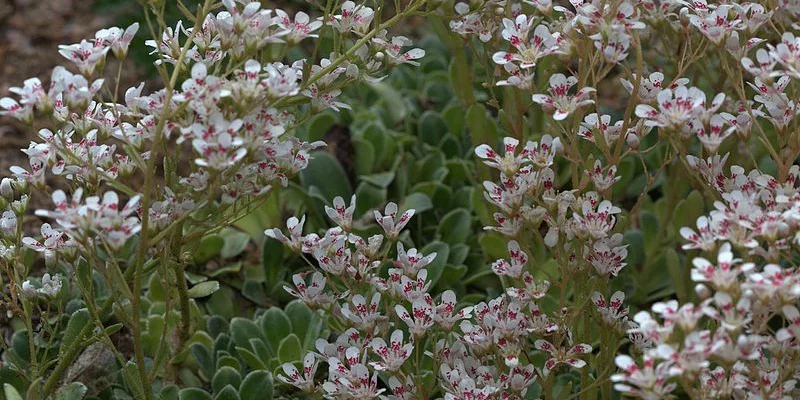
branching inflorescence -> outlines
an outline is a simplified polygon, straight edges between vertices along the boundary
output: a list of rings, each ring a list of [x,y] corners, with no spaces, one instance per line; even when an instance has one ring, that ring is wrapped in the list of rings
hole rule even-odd
[[[209,1],[199,7],[192,26],[161,27],[157,40],[148,41],[166,87],[146,95],[142,84],[123,93],[100,76],[112,56],[122,64],[139,25],[98,31],[96,37],[58,50],[73,65],[54,69],[48,87],[34,77],[1,101],[2,113],[35,126],[50,120],[27,150],[29,165],[13,167],[0,186],[4,207],[0,255],[9,288],[3,303],[10,316],[21,316],[31,333],[33,310],[57,296],[74,272],[93,322],[79,334],[101,336],[107,305],[94,305],[91,277],[80,277],[86,264],[108,283],[112,301],[136,343],[133,361],[141,393],[152,399],[153,372],[167,359],[156,357],[148,368],[139,340],[142,275],[158,267],[176,286],[178,308],[186,308],[185,253],[188,243],[236,220],[308,166],[312,151],[325,143],[303,141],[292,135],[312,113],[351,108],[342,89],[383,79],[388,68],[417,63],[426,53],[404,36],[389,36],[387,30],[400,19],[422,11],[450,27],[437,33],[470,49],[475,66],[451,64],[451,75],[479,76],[481,91],[497,109],[505,138],[471,144],[487,214],[484,232],[502,241],[508,256],[486,263],[499,284],[479,296],[462,296],[438,283],[445,263],[409,237],[415,210],[392,202],[358,215],[358,198],[335,198],[323,208],[333,227],[304,233],[307,216],[290,216],[285,228],[266,229],[265,236],[281,243],[308,264],[282,288],[320,316],[332,335],[318,338],[295,360],[283,362],[276,376],[288,398],[372,399],[443,399],[611,398],[613,391],[636,398],[792,399],[800,372],[800,276],[796,264],[800,242],[800,211],[797,82],[800,77],[800,38],[795,38],[800,10],[795,1],[711,4],[676,0],[571,0],[569,5],[543,0],[397,3],[395,16],[381,23],[382,9],[348,1],[326,9],[322,18],[225,0],[216,12]],[[682,221],[676,211],[682,187],[703,193],[711,211],[697,218],[695,226],[658,227],[646,244],[628,232],[649,229],[642,209],[658,187],[664,219]],[[43,378],[40,392],[48,396],[77,350],[61,349],[66,359],[54,362],[31,351],[29,381]],[[664,294],[641,293],[645,284],[623,280],[651,264],[642,258],[663,259],[675,290]],[[337,51],[318,60],[305,57],[289,63],[289,50],[317,40],[328,29]],[[46,221],[35,239],[23,230],[30,195],[49,194],[54,207],[34,212]],[[51,274],[31,280],[26,248],[42,255]],[[628,97],[615,106],[607,103],[618,92]],[[182,337],[170,354],[177,357],[188,337]],[[620,201],[634,183],[642,192]],[[475,107],[472,86],[463,102]]]

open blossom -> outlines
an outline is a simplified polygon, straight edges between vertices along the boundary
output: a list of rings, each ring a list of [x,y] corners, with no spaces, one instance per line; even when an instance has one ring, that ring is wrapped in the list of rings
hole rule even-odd
[[[335,197],[333,201],[333,207],[325,206],[324,208],[327,215],[332,220],[345,231],[349,231],[351,229],[353,216],[356,206],[356,196],[353,195],[350,202],[350,206],[346,207],[343,198],[339,196]]]
[[[102,46],[109,47],[114,54],[119,59],[125,58],[128,48],[134,37],[138,31],[139,27],[139,23],[134,23],[124,30],[117,27],[113,27],[97,31],[95,35],[95,44]]]
[[[670,362],[657,363],[654,358],[646,356],[644,358],[643,367],[639,367],[634,359],[626,355],[619,355],[615,357],[615,363],[622,371],[618,374],[612,375],[611,380],[616,382],[614,386],[616,390],[626,394],[644,399],[658,399],[668,397],[677,387],[676,383],[668,381],[670,377],[668,371],[670,367]]]
[[[49,273],[45,273],[41,280],[41,287],[37,288],[33,286],[29,280],[23,281],[22,288],[23,293],[33,296],[37,295],[42,295],[48,297],[54,297],[60,292],[62,285],[62,277],[59,275],[55,275],[51,276]]]
[[[637,105],[635,112],[638,117],[645,119],[645,125],[650,126],[682,128],[682,125],[697,118],[701,117],[704,112],[706,98],[705,93],[695,87],[679,86],[673,90],[669,88],[659,91],[656,99],[659,109],[657,110],[651,106],[646,104]]]
[[[735,30],[740,28],[741,19],[737,18],[729,20],[728,17],[733,7],[732,5],[723,4],[708,12],[704,9],[698,14],[693,14],[689,16],[689,22],[698,28],[703,35],[716,44],[721,43],[725,36]]]
[[[305,282],[307,273],[294,274],[292,278],[295,288],[291,288],[287,286],[282,287],[289,293],[311,307],[325,306],[329,304],[333,301],[332,297],[325,293],[326,279],[320,272],[313,272],[310,283]]]
[[[599,292],[594,292],[591,298],[594,304],[606,323],[612,326],[616,324],[621,324],[627,321],[628,307],[623,307],[623,303],[625,296],[624,292],[618,291],[612,294],[611,298],[607,301],[603,295]]]
[[[77,66],[80,72],[86,76],[92,76],[99,63],[105,59],[106,54],[111,48],[99,42],[95,43],[85,40],[77,44],[59,46],[59,53]]]
[[[411,355],[414,348],[414,343],[403,343],[403,330],[395,330],[392,334],[388,344],[381,338],[375,338],[370,343],[371,348],[381,359],[381,361],[369,363],[378,371],[397,371]]]
[[[408,64],[418,66],[417,60],[425,56],[425,51],[417,47],[402,53],[402,48],[414,44],[411,40],[403,36],[393,36],[390,40],[385,37],[386,32],[382,31],[372,40],[377,49],[382,49],[384,58],[388,66],[395,66],[403,64]]]
[[[576,223],[576,231],[579,235],[586,236],[596,240],[607,237],[614,225],[616,220],[615,215],[621,213],[621,208],[614,206],[609,200],[604,200],[598,203],[594,203],[589,200],[584,200],[581,205],[581,214],[573,213],[573,218]]]
[[[378,378],[378,372],[376,369],[370,378],[369,370],[366,365],[348,360],[346,365],[340,358],[332,357],[327,360],[329,365],[328,380],[322,386],[329,396],[336,398],[365,399],[373,399],[377,397],[386,390],[377,388]]]
[[[533,31],[532,37],[528,38],[530,26],[526,15],[520,14],[515,20],[503,19],[504,28],[503,32],[503,36],[514,48],[515,52],[496,52],[492,57],[495,63],[502,65],[508,63],[519,63],[520,68],[525,69],[534,67],[540,59],[548,55],[561,53],[561,43],[563,40],[560,33],[556,32],[552,33],[546,25],[538,25]]]
[[[53,219],[63,228],[71,234],[87,239],[96,233],[102,239],[113,249],[120,249],[126,241],[141,230],[141,225],[138,217],[134,215],[139,201],[139,196],[132,197],[124,207],[120,208],[118,195],[112,191],[106,192],[101,199],[97,196],[88,197],[81,203],[82,190],[78,189],[69,201],[62,190],[55,191],[52,196],[56,210],[37,210],[35,215]]]
[[[588,86],[580,89],[573,95],[568,93],[571,87],[578,83],[578,79],[573,76],[567,77],[562,74],[553,74],[549,80],[549,90],[550,95],[536,94],[532,95],[532,100],[542,106],[544,111],[551,114],[556,121],[564,120],[570,114],[579,108],[594,103],[594,100],[590,99],[589,95],[596,90]]]
[[[356,5],[355,2],[348,0],[341,4],[341,14],[332,16],[331,23],[339,32],[347,32],[351,31],[359,33],[363,33],[367,31],[374,17],[374,10],[362,4]]]
[[[279,374],[276,377],[282,382],[291,385],[307,393],[311,393],[315,387],[314,378],[319,362],[317,357],[314,353],[310,352],[305,355],[303,360],[302,371],[301,373],[293,363],[284,363],[281,367],[285,375]]]
[[[416,248],[412,248],[407,251],[404,248],[402,242],[397,242],[397,258],[395,265],[401,268],[406,275],[414,276],[429,264],[436,258],[437,253],[433,252],[427,255],[422,255]]]
[[[349,320],[361,330],[369,330],[379,319],[386,318],[380,315],[378,308],[381,297],[381,293],[374,293],[368,305],[364,296],[358,294],[351,297],[352,307],[350,302],[343,305],[341,311],[343,316]]]
[[[713,264],[704,258],[698,257],[693,260],[694,269],[692,269],[691,276],[692,281],[697,282],[706,283],[712,286],[715,290],[726,291],[735,289],[739,284],[739,276],[743,273],[750,271],[754,266],[748,263],[742,264],[740,259],[734,259],[730,243],[724,243],[720,248],[717,258],[717,263]]]
[[[35,251],[43,253],[47,264],[51,265],[53,259],[59,251],[69,250],[78,245],[63,232],[53,229],[49,223],[44,223],[41,227],[42,240],[41,242],[31,237],[24,237],[22,240],[23,245]]]
[[[581,355],[591,353],[592,347],[587,344],[578,344],[568,348],[557,347],[545,339],[540,339],[535,342],[535,348],[542,351],[549,353],[550,357],[544,364],[543,373],[546,376],[560,364],[564,363],[574,368],[581,368],[585,366],[586,362],[578,358]]]
[[[457,17],[451,20],[449,24],[451,30],[462,37],[477,36],[480,41],[486,43],[494,36],[494,30],[496,23],[492,18],[485,18],[481,11],[471,12],[469,4],[462,2],[457,2],[454,7]]]
[[[522,251],[517,241],[512,240],[508,244],[508,249],[510,262],[504,259],[497,260],[492,265],[493,272],[498,275],[506,275],[513,278],[519,278],[522,273],[523,268],[528,260],[527,254]]]
[[[392,239],[397,238],[400,232],[408,223],[415,212],[415,209],[410,209],[402,213],[399,217],[397,216],[398,210],[397,204],[393,202],[389,202],[386,206],[382,215],[378,210],[374,211],[375,218],[377,222],[385,232],[388,237]]]
[[[319,37],[314,32],[323,26],[323,22],[319,20],[311,20],[309,16],[304,12],[300,11],[296,13],[293,20],[288,15],[286,12],[280,9],[275,9],[277,25],[289,32],[286,36],[286,40],[291,44],[297,43],[308,37],[315,38]]]
[[[446,331],[451,330],[456,322],[462,320],[470,318],[473,307],[468,306],[456,311],[456,294],[451,290],[447,290],[441,294],[441,303],[434,308],[435,313],[433,317],[434,321],[442,327]]]
[[[409,313],[405,307],[399,304],[395,306],[395,310],[399,318],[408,325],[409,331],[414,337],[418,338],[422,337],[425,333],[434,323],[433,314],[434,310],[431,299],[429,295],[425,296],[414,301],[411,308],[412,313]]]
[[[617,167],[614,165],[609,166],[604,172],[601,160],[596,160],[592,169],[585,172],[592,180],[598,190],[604,192],[608,190],[617,182],[621,179],[621,176],[617,176]]]
[[[726,122],[721,115],[716,114],[711,117],[708,129],[701,124],[699,124],[695,132],[698,138],[705,148],[711,153],[716,153],[722,142],[734,131],[729,129],[723,129]]]

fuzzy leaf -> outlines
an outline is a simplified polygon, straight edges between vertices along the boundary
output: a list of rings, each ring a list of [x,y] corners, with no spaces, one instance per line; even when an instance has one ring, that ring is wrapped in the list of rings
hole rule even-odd
[[[220,289],[220,284],[216,281],[208,281],[197,284],[188,290],[188,296],[191,298],[199,298],[206,297],[214,293]]]

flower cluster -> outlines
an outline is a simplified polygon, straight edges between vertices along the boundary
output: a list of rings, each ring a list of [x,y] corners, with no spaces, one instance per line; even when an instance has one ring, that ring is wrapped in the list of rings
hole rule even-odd
[[[325,143],[301,141],[291,133],[314,113],[350,107],[341,99],[347,86],[384,79],[389,68],[404,64],[417,65],[425,51],[409,47],[413,41],[403,36],[391,36],[387,30],[395,22],[376,20],[374,10],[347,0],[338,13],[316,18],[304,12],[262,8],[261,3],[225,0],[219,3],[208,1],[198,6],[198,17],[191,27],[180,21],[173,27],[161,26],[161,37],[146,41],[165,87],[147,92],[143,84],[125,89],[119,82],[104,78],[109,57],[115,57],[122,72],[130,46],[135,44],[140,24],[99,30],[92,39],[58,47],[69,65],[55,67],[47,84],[35,77],[10,90],[13,96],[0,99],[0,114],[33,126],[49,121],[25,150],[28,164],[10,167],[11,177],[1,180],[0,258],[3,286],[12,278],[10,297],[3,295],[2,304],[11,316],[32,318],[32,312],[19,294],[55,296],[61,289],[62,275],[45,274],[40,288],[25,278],[31,269],[27,251],[43,256],[49,271],[68,271],[71,277],[79,264],[97,270],[116,300],[121,295],[138,310],[139,298],[144,265],[166,267],[186,262],[184,245],[242,217],[274,188],[288,185],[290,179],[307,167],[314,151]],[[303,221],[289,222],[300,229],[289,234],[296,249],[312,249],[314,256],[327,260],[326,269],[368,278],[375,266],[372,252],[353,254],[355,264],[344,269],[350,254],[321,254],[349,237],[330,234],[316,243],[299,236]],[[317,59],[288,56],[292,51],[323,34],[336,35],[334,51]],[[35,192],[51,195],[53,205],[35,211],[41,222],[40,236],[23,228],[23,218],[30,218],[29,197]],[[314,274],[310,290],[298,276],[296,294],[315,304],[328,304],[342,297],[328,298],[312,287],[322,279]],[[396,217],[389,207],[382,222],[393,239],[411,215]],[[371,316],[361,311],[357,299],[353,299],[350,317],[368,324]],[[139,314],[120,316],[121,320],[138,331]],[[186,292],[183,270],[170,281]],[[138,379],[149,389],[152,378],[142,374]],[[394,369],[398,362],[386,358],[383,368]],[[52,376],[45,391],[52,391],[59,376]],[[140,342],[136,361],[142,366]],[[189,311],[183,302],[181,310],[188,319]],[[84,344],[85,335],[72,339]]]

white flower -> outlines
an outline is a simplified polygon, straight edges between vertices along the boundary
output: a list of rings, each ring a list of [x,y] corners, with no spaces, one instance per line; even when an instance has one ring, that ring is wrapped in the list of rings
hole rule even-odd
[[[410,209],[402,213],[399,218],[397,217],[398,207],[396,203],[391,202],[386,205],[383,216],[377,209],[374,213],[377,223],[383,228],[389,238],[393,239],[397,238],[400,232],[408,223],[415,212],[415,209]]]

